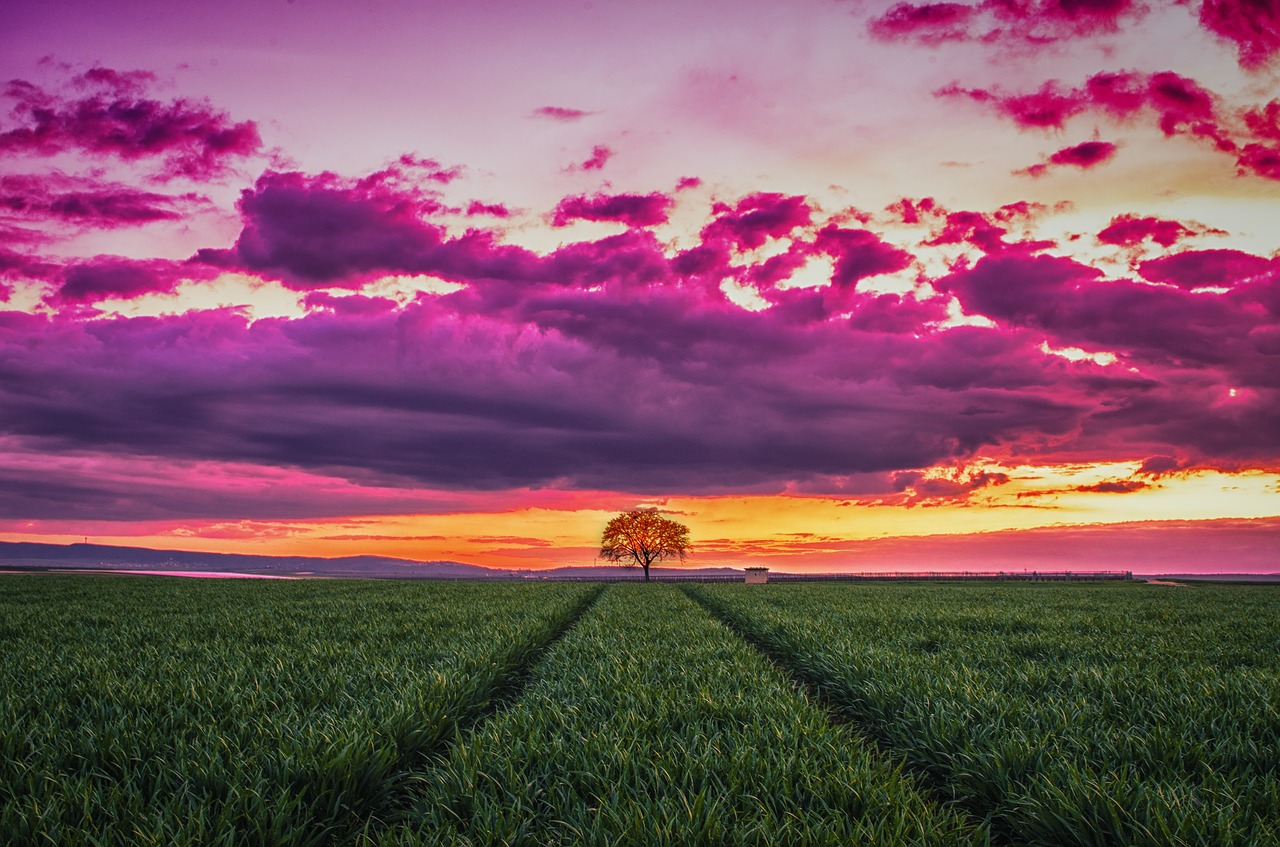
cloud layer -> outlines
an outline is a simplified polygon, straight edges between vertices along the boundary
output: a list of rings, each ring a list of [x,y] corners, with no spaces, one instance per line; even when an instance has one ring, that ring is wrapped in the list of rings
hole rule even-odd
[[[32,450],[161,456],[174,461],[226,461],[461,489],[536,487],[689,491],[776,490],[794,483],[835,491],[840,477],[965,461],[977,455],[1045,461],[1170,455],[1201,463],[1275,463],[1280,452],[1280,262],[1238,251],[1191,249],[1144,261],[1133,278],[1111,279],[1087,264],[983,232],[1008,214],[946,213],[925,202],[942,227],[911,250],[868,228],[821,221],[802,197],[758,194],[713,205],[697,245],[673,252],[652,234],[677,199],[663,194],[572,196],[557,205],[556,218],[619,221],[627,230],[543,253],[505,244],[490,230],[450,235],[432,192],[390,180],[269,172],[240,198],[241,232],[232,249],[201,251],[185,263],[102,257],[63,268],[45,314],[0,313],[0,348],[5,363],[0,428]],[[91,304],[193,286],[227,271],[269,279],[307,295],[305,317],[254,320],[235,310],[208,309],[161,317],[94,316]],[[908,269],[935,244],[979,244],[984,255],[898,295],[862,288],[863,281]],[[387,274],[428,274],[462,287],[401,302],[363,292]],[[1128,244],[1150,238],[1172,244],[1191,230],[1175,222],[1125,218],[1098,233],[1099,240]],[[791,286],[792,272],[815,258],[830,262],[830,277],[819,285]],[[1108,353],[1113,362],[1069,361],[1049,351],[1064,348]],[[764,308],[744,308],[727,295],[728,284],[755,292]],[[982,327],[948,320],[954,308],[987,320]],[[749,252],[771,243],[784,248],[770,259],[751,259]]]

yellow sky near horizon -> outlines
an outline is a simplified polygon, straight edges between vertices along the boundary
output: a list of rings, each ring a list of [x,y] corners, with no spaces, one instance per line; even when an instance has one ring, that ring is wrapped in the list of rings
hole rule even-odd
[[[828,551],[837,560],[841,544],[875,539],[970,534],[1062,526],[1150,521],[1204,521],[1228,518],[1253,519],[1280,516],[1280,473],[1262,470],[1181,472],[1156,478],[1137,476],[1137,462],[1074,466],[1000,466],[990,462],[958,470],[926,472],[923,478],[963,487],[979,473],[1008,475],[1008,481],[944,497],[929,497],[910,487],[892,496],[826,496],[807,494],[692,496],[633,501],[635,506],[655,506],[690,527],[698,567],[763,562],[779,566]],[[318,556],[379,555],[420,560],[450,560],[501,568],[536,568],[592,564],[599,534],[614,510],[584,506],[585,500],[576,497],[561,506],[529,506],[493,512],[466,511],[425,515],[369,515],[323,520],[148,523],[125,535],[106,521],[84,527],[81,535],[52,532],[35,522],[9,526],[0,539],[67,544],[87,540],[96,543],[212,552]],[[1121,494],[1126,482],[1138,488]]]

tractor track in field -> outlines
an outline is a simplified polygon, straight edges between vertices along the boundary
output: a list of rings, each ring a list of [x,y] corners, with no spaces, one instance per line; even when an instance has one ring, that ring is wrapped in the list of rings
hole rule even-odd
[[[917,779],[920,789],[942,806],[956,810],[975,822],[985,823],[989,830],[991,847],[1019,847],[1023,842],[1012,833],[1001,827],[997,809],[980,809],[954,801],[948,795],[945,777],[926,769],[909,766],[888,739],[869,734],[834,700],[824,690],[821,681],[803,673],[787,654],[755,636],[740,624],[732,614],[718,608],[695,591],[681,585],[681,591],[704,610],[763,656],[825,712],[831,724],[851,727],[867,748],[887,762],[898,765]]]
[[[488,690],[487,702],[484,707],[459,718],[451,734],[440,743],[420,753],[407,769],[415,774],[432,762],[446,756],[460,737],[472,731],[485,720],[520,698],[529,681],[534,669],[550,649],[571,631],[584,616],[595,606],[606,591],[605,586],[600,586],[590,592],[543,637],[527,645],[524,650],[516,654],[495,685]],[[376,840],[374,836],[385,829],[408,805],[411,798],[409,792],[403,784],[387,801],[374,807],[361,810],[358,823],[342,837],[332,840],[333,844],[350,844],[362,837],[364,841]]]

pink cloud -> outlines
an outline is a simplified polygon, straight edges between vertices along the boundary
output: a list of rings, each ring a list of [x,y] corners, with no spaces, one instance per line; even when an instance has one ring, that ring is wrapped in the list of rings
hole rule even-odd
[[[984,257],[971,269],[963,270],[938,282],[944,289],[957,294],[963,303],[982,314],[1019,324],[1052,310],[1058,302],[1085,283],[1103,275],[1098,270],[1064,257],[1009,252],[995,256]]]
[[[1020,220],[1026,220],[1039,212],[1030,204],[1015,204],[999,208],[991,214],[966,210],[954,212],[949,212],[935,206],[930,214],[940,222],[922,244],[929,246],[953,244],[969,244],[989,254],[1016,247],[1023,251],[1036,251],[1054,246],[1054,242],[1045,240],[1027,241],[1006,241],[1011,225]]]
[[[943,477],[916,471],[899,472],[890,475],[890,485],[893,491],[904,493],[903,505],[910,506],[922,505],[926,506],[968,501],[975,492],[988,487],[996,487],[1007,484],[1011,478],[1006,474],[998,472],[957,470]]]
[[[229,250],[201,250],[197,258],[216,267],[237,267],[278,277],[290,287],[301,289],[318,286],[360,287],[368,275],[396,271],[413,272],[430,270],[431,256],[444,237],[443,229],[427,222],[424,216],[440,208],[435,195],[388,185],[385,173],[379,179],[345,180],[331,174],[314,175],[268,172],[259,178],[253,188],[243,190],[238,205],[245,224],[236,244]]]
[[[1237,250],[1218,249],[1214,250],[1191,250],[1142,262],[1137,269],[1142,277],[1152,281],[1170,284],[1189,289],[1209,286],[1228,287],[1249,279],[1261,276],[1276,277],[1280,272],[1280,261],[1260,257]]]
[[[1108,226],[1097,234],[1098,242],[1126,247],[1136,246],[1148,240],[1163,247],[1170,247],[1188,237],[1205,233],[1224,234],[1221,230],[1213,230],[1199,226],[1188,226],[1180,222],[1152,217],[1129,214],[1123,214],[1115,216]]]
[[[873,37],[885,41],[911,41],[931,47],[950,42],[979,42],[1005,50],[1031,51],[1076,39],[1118,33],[1126,26],[1144,19],[1151,10],[1150,4],[1133,0],[988,0],[977,3],[940,2],[926,3],[901,2],[869,21],[868,28]],[[1198,18],[1203,29],[1236,47],[1240,66],[1256,71],[1269,64],[1280,50],[1280,9],[1271,0],[1203,0],[1199,5]]]
[[[1058,150],[1050,156],[1049,163],[1055,165],[1068,165],[1084,169],[1088,169],[1110,160],[1115,154],[1117,147],[1114,143],[1099,141],[1089,141],[1069,147]]]
[[[533,117],[545,118],[559,122],[570,123],[579,121],[597,113],[574,108],[554,106],[545,106],[535,109],[532,113]]]
[[[1243,120],[1249,131],[1254,137],[1261,140],[1280,141],[1280,100],[1273,100],[1261,106],[1246,110],[1243,116]]]
[[[1113,479],[1086,486],[1079,486],[1071,490],[1080,492],[1095,493],[1109,493],[1124,494],[1142,490],[1150,487],[1149,483],[1141,480],[1127,479]]]
[[[644,194],[597,194],[590,196],[582,195],[563,198],[552,212],[552,222],[554,226],[564,226],[575,220],[614,221],[633,227],[655,226],[666,222],[673,201],[671,197],[658,193]]]
[[[359,187],[366,188],[372,187],[413,189],[425,182],[447,185],[462,177],[465,170],[460,166],[445,166],[435,159],[423,157],[410,153],[405,153],[383,169],[376,171],[361,179],[356,183]]]
[[[149,75],[96,69],[76,78],[74,87],[84,91],[83,96],[54,93],[20,79],[9,82],[3,96],[13,102],[12,112],[19,125],[0,133],[0,155],[22,154],[48,156],[69,150],[117,157],[125,162],[156,162],[156,175],[164,179],[180,178],[206,180],[226,174],[234,164],[259,153],[263,145],[253,121],[233,122],[229,116],[206,103],[180,99],[165,102],[140,96],[141,87],[150,79]]]
[[[702,231],[704,241],[723,240],[740,248],[754,249],[763,245],[768,238],[778,238],[788,235],[798,227],[809,225],[813,213],[805,198],[771,193],[754,193],[743,198],[733,205],[718,203],[712,208],[717,217]]]
[[[873,36],[884,41],[909,40],[932,47],[947,42],[979,42],[1016,50],[1040,49],[1065,40],[1118,32],[1125,24],[1141,20],[1149,11],[1149,6],[1137,0],[988,0],[975,4],[948,2],[920,3],[899,2],[881,16],[869,20],[868,29]]]
[[[508,218],[512,216],[512,211],[504,204],[498,203],[488,204],[477,201],[473,201],[466,207],[466,214],[469,216],[487,216],[499,218]]]
[[[585,171],[602,170],[614,155],[614,151],[609,147],[605,145],[595,145],[592,149],[591,154],[588,158],[576,166],[577,168]]]
[[[1114,143],[1099,141],[1089,141],[1059,150],[1050,155],[1046,161],[1015,172],[1035,177],[1042,176],[1050,167],[1070,166],[1082,169],[1090,169],[1106,162],[1113,158],[1118,148]]]
[[[1252,173],[1273,180],[1280,180],[1280,148],[1274,145],[1267,145],[1259,143],[1251,143],[1245,145],[1240,151],[1237,157],[1237,171],[1242,174]]]
[[[966,40],[971,37],[969,27],[978,11],[976,7],[959,3],[947,2],[917,4],[902,2],[892,7],[880,17],[872,19],[869,23],[869,31],[877,38],[887,41],[911,38],[925,44],[934,44],[950,41]]]
[[[1269,0],[1205,0],[1201,5],[1199,19],[1204,27],[1218,36],[1235,44],[1241,66],[1251,69],[1257,69],[1268,63],[1280,50],[1280,6]]]
[[[1280,105],[1269,104],[1253,108],[1228,109],[1217,95],[1188,78],[1169,71],[1147,74],[1125,71],[1094,74],[1081,87],[1065,89],[1056,81],[1045,82],[1037,91],[1025,94],[1009,94],[997,89],[965,88],[955,82],[934,92],[939,97],[964,98],[986,105],[1024,129],[1064,129],[1068,119],[1091,111],[1126,122],[1148,115],[1167,137],[1181,136],[1209,143],[1216,150],[1234,156],[1240,175],[1254,174],[1269,179],[1280,179]]]
[[[925,217],[936,218],[945,216],[945,211],[940,208],[934,198],[926,197],[919,200],[903,198],[887,207],[886,211],[893,215],[894,219],[906,224],[919,224]]]
[[[56,174],[0,176],[0,216],[31,223],[54,223],[93,229],[111,229],[142,225],[158,221],[179,220],[196,208],[207,205],[209,200],[197,194],[169,195],[135,189],[122,184]]]
[[[58,272],[59,268],[52,262],[43,260],[37,257],[0,247],[0,279],[10,278],[22,276],[42,280],[52,279]],[[10,236],[10,233],[0,230],[0,235]],[[18,241],[11,237],[6,240]]]
[[[951,98],[966,98],[979,103],[987,104],[1022,128],[1046,128],[1063,129],[1067,119],[1083,111],[1086,105],[1079,96],[1061,90],[1060,86],[1053,82],[1048,82],[1035,92],[1015,95],[1005,94],[993,89],[964,88],[955,82],[938,90],[935,96]]]
[[[99,256],[91,259],[73,262],[49,275],[59,283],[57,289],[46,298],[46,303],[55,307],[92,305],[100,302],[128,300],[150,294],[173,294],[184,281],[204,281],[215,275],[214,270],[200,263],[190,262],[177,262],[160,259],[138,260],[112,256]]]
[[[891,273],[904,269],[912,262],[913,258],[908,252],[889,244],[870,231],[846,229],[829,224],[817,233],[815,247],[835,259],[835,267],[831,282],[837,287],[852,287],[860,280],[877,275]]]
[[[140,70],[122,71],[98,66],[87,70],[71,78],[71,85],[78,90],[104,90],[120,95],[141,95],[158,80],[153,72]]]

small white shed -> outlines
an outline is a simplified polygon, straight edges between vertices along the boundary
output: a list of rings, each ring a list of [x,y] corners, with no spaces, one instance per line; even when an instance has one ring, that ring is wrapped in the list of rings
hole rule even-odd
[[[744,568],[745,575],[744,582],[747,584],[766,584],[768,581],[768,574],[769,568],[758,566]]]

